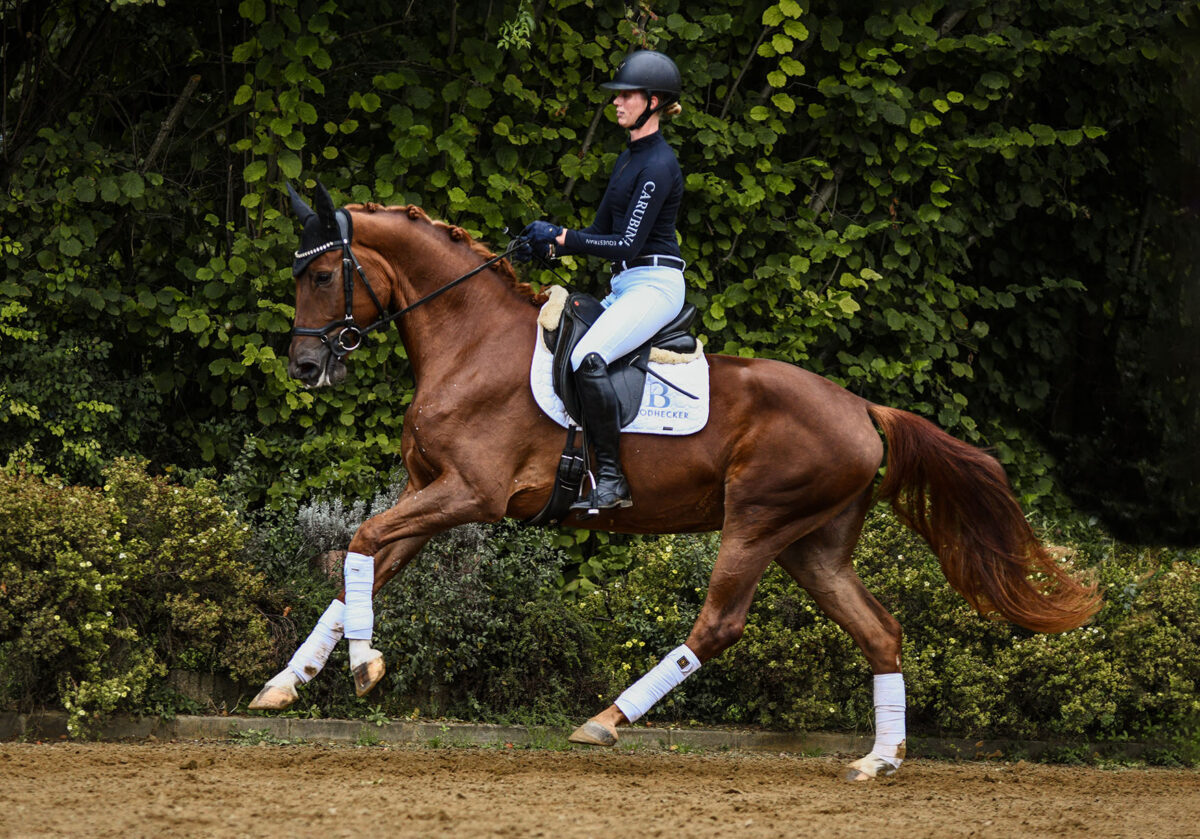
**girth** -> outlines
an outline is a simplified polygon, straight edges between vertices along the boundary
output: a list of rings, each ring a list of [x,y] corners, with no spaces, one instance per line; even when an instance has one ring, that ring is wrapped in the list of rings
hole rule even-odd
[[[698,311],[694,305],[685,303],[680,313],[647,342],[631,353],[608,364],[609,375],[618,396],[620,406],[621,426],[625,427],[636,419],[642,397],[651,349],[661,349],[682,354],[696,351],[696,338],[689,333]],[[571,368],[571,354],[585,333],[604,311],[602,303],[591,295],[577,291],[569,295],[558,325],[554,330],[543,330],[542,339],[553,354],[553,384],[569,415],[574,418],[580,417],[579,403]]]

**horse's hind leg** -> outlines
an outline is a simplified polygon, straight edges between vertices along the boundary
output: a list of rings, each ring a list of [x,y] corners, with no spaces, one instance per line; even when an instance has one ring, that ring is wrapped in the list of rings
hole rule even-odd
[[[323,668],[334,647],[344,634],[345,606],[345,591],[338,598],[333,600],[307,638],[295,652],[284,669],[270,679],[249,704],[250,710],[285,710],[298,699],[297,688],[313,679]],[[376,592],[412,559],[428,540],[428,537],[415,537],[395,542],[382,549],[375,558],[372,593]],[[383,677],[382,660],[369,656],[366,666],[362,671],[368,680],[374,676],[371,687]],[[379,661],[372,673],[372,661]]]
[[[822,611],[849,633],[866,657],[874,674],[874,691],[876,723],[876,740],[871,752],[853,764],[846,775],[848,780],[865,780],[894,773],[905,756],[904,687],[901,672],[901,652],[902,634],[900,625],[866,589],[853,569],[851,556],[859,535],[869,498],[865,496],[828,524],[794,543],[781,553],[778,562],[814,599]]]
[[[729,527],[724,531],[720,550],[711,575],[704,605],[685,643],[669,653],[641,679],[625,691],[608,709],[593,717],[567,739],[575,743],[610,746],[617,742],[617,727],[637,720],[668,692],[708,661],[736,642],[742,635],[750,605],[763,572],[783,546],[773,527],[765,526],[753,532],[742,533],[743,528]]]

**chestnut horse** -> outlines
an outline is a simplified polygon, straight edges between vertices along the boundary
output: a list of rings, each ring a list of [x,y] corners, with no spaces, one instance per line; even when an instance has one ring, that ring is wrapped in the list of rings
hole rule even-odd
[[[857,643],[878,679],[901,673],[901,626],[861,584],[850,559],[873,498],[889,499],[901,519],[931,545],[949,582],[973,607],[1036,631],[1057,632],[1080,626],[1097,610],[1100,597],[1057,565],[1030,529],[997,460],[909,412],[874,404],[817,375],[780,361],[709,355],[712,411],[706,428],[688,437],[623,434],[620,452],[635,504],[582,522],[569,516],[567,526],[646,534],[721,530],[722,536],[703,607],[685,643],[700,665],[739,640],[758,583],[769,563],[778,562]],[[361,524],[348,549],[374,563],[372,595],[408,563],[431,537],[463,523],[529,518],[541,510],[551,491],[565,433],[536,406],[528,384],[540,299],[518,280],[507,260],[499,260],[429,301],[422,299],[481,266],[493,255],[457,227],[431,220],[420,207],[347,206],[353,233],[311,258],[297,276],[295,336],[289,348],[289,373],[309,387],[336,384],[344,378],[347,350],[357,345],[361,325],[422,302],[394,319],[411,363],[416,389],[403,424],[402,457],[411,479],[395,507]],[[342,634],[342,599],[349,629],[350,600],[343,594],[306,643],[321,649],[303,668],[294,663],[268,683],[250,707],[280,710],[295,700],[296,686],[314,676]],[[854,764],[847,777],[861,780],[894,771],[903,756],[903,680],[888,728],[900,736]],[[629,717],[615,704],[582,725],[572,740],[610,746]],[[361,696],[383,676],[382,657],[361,640],[350,643]],[[294,197],[300,216],[321,216],[326,229],[336,231],[332,201],[320,186],[315,214]],[[886,476],[872,492],[885,453],[880,431],[887,442]],[[877,681],[877,730],[883,727]],[[355,642],[370,655],[355,660]]]

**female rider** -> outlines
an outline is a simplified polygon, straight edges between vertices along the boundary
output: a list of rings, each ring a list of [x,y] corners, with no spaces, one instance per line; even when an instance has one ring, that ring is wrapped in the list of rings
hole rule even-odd
[[[611,179],[591,226],[573,231],[545,221],[532,222],[522,234],[543,258],[576,253],[604,257],[612,262],[611,293],[601,301],[605,309],[574,350],[571,361],[581,405],[581,419],[595,450],[596,484],[589,497],[571,506],[582,513],[632,505],[630,491],[619,461],[620,420],[617,396],[608,377],[607,366],[646,342],[681,311],[684,301],[683,265],[674,227],[683,192],[683,179],[676,157],[660,133],[660,113],[678,114],[682,79],[673,61],[662,53],[645,49],[629,55],[605,87],[616,91],[613,101],[619,126],[629,131],[629,145],[617,159]]]

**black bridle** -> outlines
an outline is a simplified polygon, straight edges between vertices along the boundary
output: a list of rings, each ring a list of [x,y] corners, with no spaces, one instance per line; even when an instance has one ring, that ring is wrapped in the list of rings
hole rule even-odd
[[[511,254],[526,243],[521,237],[514,238],[504,252],[489,259],[479,266],[398,311],[389,313],[382,304],[365,276],[365,272],[351,248],[351,239],[343,229],[343,238],[325,243],[308,251],[295,253],[296,258],[311,257],[330,250],[342,248],[342,273],[346,315],[341,319],[330,322],[322,327],[293,327],[292,334],[296,336],[319,337],[339,362],[364,344],[369,333],[386,326],[408,313],[485,270]],[[362,282],[379,315],[374,322],[364,327],[358,326],[353,315],[354,282],[356,275]]]

